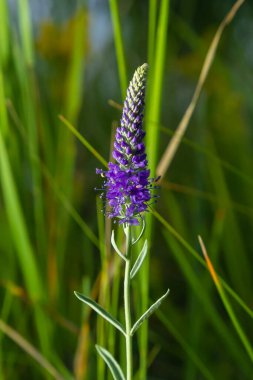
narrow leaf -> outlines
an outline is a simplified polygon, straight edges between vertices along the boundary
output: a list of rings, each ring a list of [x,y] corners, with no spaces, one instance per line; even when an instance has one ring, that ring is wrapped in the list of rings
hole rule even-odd
[[[120,17],[119,12],[119,8],[117,0],[109,0],[110,10],[110,12],[112,20],[114,39],[115,46],[117,59],[117,63],[119,74],[120,83],[122,95],[122,99],[124,100],[127,88],[127,77],[126,62],[123,42]]]
[[[96,348],[101,357],[102,357],[108,366],[111,372],[114,379],[115,380],[125,380],[125,377],[118,363],[108,351],[102,347],[98,345],[96,345]]]
[[[125,335],[125,332],[123,327],[119,321],[118,321],[105,310],[97,303],[88,297],[85,296],[78,292],[74,292],[77,298],[89,306],[99,314],[105,319],[113,325],[120,331]]]
[[[113,247],[120,257],[125,261],[126,261],[126,258],[119,249],[116,244],[114,234],[114,230],[112,230],[111,239],[111,243]]]
[[[224,291],[222,285],[216,272],[209,257],[205,246],[203,241],[201,237],[199,235],[199,241],[201,248],[203,254],[205,259],[211,276],[215,284],[219,294],[233,325],[243,345],[251,360],[252,362],[253,360],[253,348],[249,340],[247,335],[243,329],[231,305],[231,304]]]
[[[131,330],[132,337],[135,332],[141,325],[146,319],[148,319],[151,314],[153,314],[156,309],[160,306],[162,302],[167,296],[169,292],[169,288],[166,293],[155,302],[137,321],[134,325]]]
[[[59,118],[65,125],[77,138],[89,151],[92,155],[106,167],[107,167],[107,162],[98,152],[77,130],[63,115],[58,115]]]
[[[145,225],[145,221],[146,220],[142,219],[142,229],[139,235],[136,239],[137,240],[133,240],[132,243],[132,245],[136,244],[140,239],[142,237],[145,230],[146,224]]]
[[[130,274],[131,279],[133,278],[138,271],[142,264],[146,256],[148,247],[148,243],[146,239],[143,246],[143,247],[135,262],[131,271]]]
[[[152,213],[156,218],[175,239],[194,257],[202,266],[206,267],[205,260],[201,258],[201,257],[195,249],[190,245],[187,242],[159,213],[154,210],[151,210]],[[226,282],[219,274],[219,279],[222,284],[223,287],[227,292],[250,317],[253,318],[253,311],[245,302]]]

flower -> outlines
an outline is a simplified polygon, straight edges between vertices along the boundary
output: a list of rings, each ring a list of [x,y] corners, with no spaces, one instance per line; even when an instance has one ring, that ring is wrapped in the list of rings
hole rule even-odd
[[[119,224],[126,223],[135,225],[139,224],[140,213],[146,211],[151,197],[151,190],[153,180],[149,178],[150,171],[147,167],[148,163],[145,150],[145,145],[143,141],[145,134],[143,130],[143,117],[146,80],[148,65],[144,64],[138,67],[128,88],[126,99],[124,103],[123,112],[120,125],[116,131],[113,153],[112,153],[115,163],[109,162],[107,172],[97,168],[96,172],[106,179],[103,185],[104,194],[102,194],[110,208],[108,215],[111,218],[119,218]]]

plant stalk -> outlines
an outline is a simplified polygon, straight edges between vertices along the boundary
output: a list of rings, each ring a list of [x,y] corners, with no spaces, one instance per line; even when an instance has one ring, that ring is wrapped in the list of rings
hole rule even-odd
[[[131,317],[130,294],[130,280],[131,258],[131,226],[127,225],[125,229],[126,239],[126,260],[125,265],[124,288],[124,301],[125,321],[126,343],[126,380],[132,380],[132,373],[133,369],[132,358],[132,337],[130,333],[131,331]]]

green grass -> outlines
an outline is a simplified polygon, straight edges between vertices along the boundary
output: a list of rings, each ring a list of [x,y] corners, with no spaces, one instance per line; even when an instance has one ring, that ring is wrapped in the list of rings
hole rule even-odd
[[[17,19],[12,18],[12,11],[5,0],[0,2],[0,208],[1,239],[0,244],[0,380],[26,378],[27,372],[35,379],[63,378],[80,380],[111,379],[103,362],[97,357],[94,346],[95,342],[113,352],[124,369],[124,340],[107,324],[75,299],[74,290],[81,291],[98,301],[117,318],[122,319],[122,270],[119,258],[110,246],[110,231],[114,228],[118,247],[122,247],[124,236],[114,224],[104,218],[99,192],[93,190],[102,185],[95,173],[96,168],[106,168],[111,146],[113,120],[120,120],[120,111],[108,106],[107,100],[112,99],[117,103],[123,103],[128,82],[136,66],[148,61],[149,71],[145,118],[147,151],[152,175],[191,98],[212,36],[228,9],[220,9],[203,15],[204,22],[200,22],[199,2],[182,2],[176,7],[170,0],[139,2],[109,0],[104,9],[111,32],[106,44],[96,56],[89,27],[96,21],[96,14],[82,2],[68,11],[66,19],[53,11],[51,20],[35,26],[29,1],[17,1]],[[152,205],[148,215],[146,237],[149,241],[150,251],[144,267],[134,281],[133,321],[169,287],[170,293],[159,312],[142,325],[134,341],[134,359],[135,379],[229,380],[235,378],[249,380],[252,369],[252,352],[253,332],[251,242],[253,222],[251,119],[253,107],[251,89],[253,81],[248,60],[244,60],[244,45],[236,40],[237,21],[243,21],[243,12],[250,14],[245,3],[225,32],[195,112],[168,172],[162,180],[157,205]],[[197,235],[202,236],[217,282],[213,282],[198,242]]]

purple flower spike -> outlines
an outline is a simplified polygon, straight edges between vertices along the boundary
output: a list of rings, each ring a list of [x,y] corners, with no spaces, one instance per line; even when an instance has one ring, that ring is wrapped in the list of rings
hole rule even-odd
[[[148,163],[146,158],[145,147],[143,140],[145,133],[143,130],[143,116],[146,80],[148,65],[143,63],[135,72],[127,91],[127,96],[124,104],[120,127],[117,128],[114,145],[113,156],[115,163],[109,162],[108,167],[108,171],[97,169],[97,173],[106,178],[103,187],[105,191],[103,195],[110,208],[108,215],[111,218],[119,218],[119,224],[125,223],[135,225],[139,224],[140,213],[146,211],[151,197],[151,190],[153,180],[149,178],[150,172],[147,168]]]

